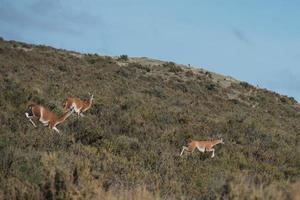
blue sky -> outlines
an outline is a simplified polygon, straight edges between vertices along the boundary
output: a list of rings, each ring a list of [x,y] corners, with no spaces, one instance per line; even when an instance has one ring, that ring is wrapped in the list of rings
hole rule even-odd
[[[247,0],[185,0],[111,0],[107,1],[99,0],[23,0],[0,0],[0,36],[8,40],[15,40],[38,44],[44,44],[60,48],[106,55],[117,55],[126,54],[130,56],[142,56],[202,67],[212,71],[233,77],[295,98],[300,102],[300,1],[292,0]]]

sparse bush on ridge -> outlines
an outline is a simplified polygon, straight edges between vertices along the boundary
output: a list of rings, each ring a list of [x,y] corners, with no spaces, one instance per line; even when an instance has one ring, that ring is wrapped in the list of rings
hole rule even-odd
[[[149,66],[143,65],[136,63],[129,63],[128,67],[130,68],[133,67],[143,70],[147,72],[150,72],[151,70],[151,68]]]
[[[169,72],[178,73],[183,71],[183,69],[179,66],[177,65],[173,62],[168,62],[164,64],[163,63],[163,67],[167,68]]]
[[[298,148],[300,127],[299,118],[299,109],[293,99],[264,90],[256,89],[255,94],[249,94],[249,86],[232,83],[230,87],[222,87],[209,78],[213,75],[208,72],[196,77],[191,73],[182,73],[182,69],[174,63],[167,63],[163,66],[147,66],[137,63],[120,66],[111,58],[90,54],[79,58],[68,55],[66,51],[40,46],[31,45],[32,51],[18,51],[12,48],[20,43],[0,41],[0,48],[5,50],[0,55],[0,176],[0,199],[292,199],[297,195],[294,189],[299,181],[300,175]],[[40,125],[36,128],[26,119],[24,113],[28,103],[33,102],[44,105],[59,115],[63,113],[61,103],[68,96],[84,98],[91,91],[95,97],[93,106],[82,118],[72,114],[64,123],[59,125],[60,135]],[[209,153],[195,152],[191,155],[179,156],[181,149],[190,139],[204,140],[219,138],[224,138],[225,145],[216,147],[215,156],[212,160]],[[233,102],[226,97],[228,93],[237,93],[244,102],[237,100]],[[252,104],[258,102],[259,106],[252,108]]]
[[[249,88],[252,87],[249,83],[245,82],[240,82],[239,84],[245,88]]]
[[[205,74],[207,77],[212,78],[212,74],[210,72],[206,71]]]
[[[118,59],[119,60],[127,61],[128,60],[128,56],[126,55],[120,55]]]

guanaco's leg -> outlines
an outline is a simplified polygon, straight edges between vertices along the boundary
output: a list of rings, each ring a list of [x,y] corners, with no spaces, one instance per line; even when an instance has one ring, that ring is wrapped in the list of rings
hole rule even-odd
[[[34,125],[32,126],[37,127],[35,123],[34,123],[32,119],[29,119],[29,121]]]
[[[182,156],[183,153],[186,149],[188,152],[188,148],[184,146],[183,146],[180,156]]]
[[[56,131],[58,133],[60,133],[60,131],[55,127],[51,128]]]
[[[191,151],[192,154],[196,148],[194,146]]]
[[[213,149],[207,149],[207,151],[212,151],[213,152],[211,158],[213,158],[215,154],[214,155],[215,149],[211,148]]]
[[[36,125],[31,118],[33,117],[29,116],[30,115],[26,112],[25,114],[26,116],[33,125],[34,127],[38,127]]]

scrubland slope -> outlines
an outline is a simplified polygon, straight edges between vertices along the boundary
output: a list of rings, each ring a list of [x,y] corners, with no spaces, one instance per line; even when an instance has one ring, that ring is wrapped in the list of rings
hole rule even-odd
[[[296,188],[300,186],[299,178],[300,170],[299,144],[300,132],[300,106],[294,99],[223,76],[203,70],[145,58],[128,58],[124,55],[117,58],[88,54],[84,54],[42,46],[36,46],[17,42],[0,40],[0,49],[0,199],[288,199],[299,198]],[[73,114],[65,123],[58,126],[62,133],[61,135],[40,125],[35,129],[25,117],[24,113],[29,102],[42,104],[58,114],[62,114],[62,101],[68,96],[85,98],[90,91],[96,97],[92,107],[82,119]],[[209,153],[179,156],[182,147],[191,138],[201,140],[220,138],[224,138],[225,144],[216,146],[216,157],[211,159]]]

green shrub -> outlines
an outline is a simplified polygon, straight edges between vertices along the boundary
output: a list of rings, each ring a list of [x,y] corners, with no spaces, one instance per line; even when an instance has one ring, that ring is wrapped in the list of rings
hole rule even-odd
[[[208,78],[212,78],[212,74],[210,72],[206,71],[205,74]]]
[[[176,90],[182,91],[183,93],[187,93],[189,90],[188,86],[184,83],[173,80],[169,82],[171,83],[170,84],[173,89]]]
[[[102,130],[100,128],[96,127],[95,126],[94,122],[91,120],[86,118],[84,119],[77,119],[72,122],[68,124],[68,129],[73,132],[75,132],[75,136],[74,134],[75,140],[76,142],[80,142],[85,145],[101,146],[102,140],[104,136],[104,134]],[[95,128],[90,128],[93,127]]]
[[[116,153],[129,156],[131,154],[134,152],[135,152],[139,151],[140,145],[138,139],[129,137],[124,135],[120,135],[114,140],[114,144],[113,151]]]
[[[148,89],[144,91],[143,92],[150,95],[163,99],[166,98],[165,90],[161,87],[158,86],[150,89]]]
[[[247,88],[253,87],[249,84],[250,83],[244,82],[243,81],[239,83],[242,87]]]
[[[183,71],[183,69],[179,66],[177,65],[173,62],[168,62],[164,64],[163,63],[163,67],[166,67],[167,68],[169,72],[178,73]]]
[[[19,84],[10,79],[5,79],[4,82],[4,88],[5,88],[2,95],[4,96],[4,99],[12,105],[16,107],[24,106],[24,105],[29,99],[29,93]]]
[[[284,186],[277,184],[271,184],[265,185],[261,183],[257,184],[255,182],[254,178],[249,176],[245,176],[239,175],[232,181],[229,184],[228,194],[224,195],[226,198],[233,199],[247,199],[251,200],[260,199],[266,199],[270,200],[277,199],[279,200],[284,199],[289,199],[285,189]]]
[[[65,72],[69,72],[70,70],[70,69],[67,65],[63,64],[61,65],[59,65],[58,68],[60,71]]]
[[[126,55],[120,55],[118,59],[119,60],[127,61],[128,60],[128,56]]]
[[[210,91],[212,91],[216,90],[216,85],[214,84],[208,84],[207,86],[206,84],[206,89]]]
[[[15,159],[15,148],[9,146],[7,147],[2,147],[0,150],[1,161],[0,164],[0,171],[1,175],[5,177],[6,179],[9,176],[13,169],[13,165],[16,160]]]
[[[135,68],[148,72],[152,71],[151,70],[150,66],[140,64],[136,63],[129,63],[128,67],[131,68]]]

